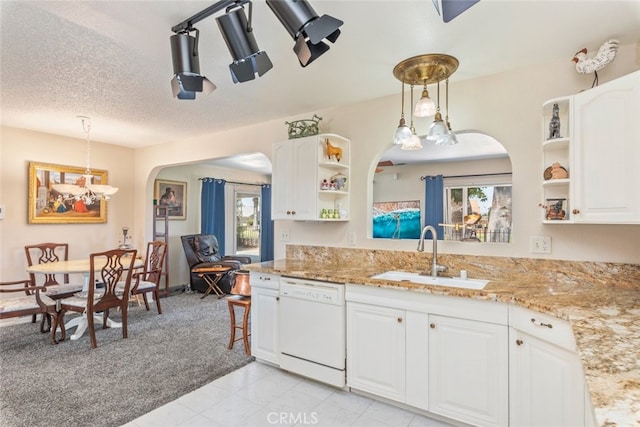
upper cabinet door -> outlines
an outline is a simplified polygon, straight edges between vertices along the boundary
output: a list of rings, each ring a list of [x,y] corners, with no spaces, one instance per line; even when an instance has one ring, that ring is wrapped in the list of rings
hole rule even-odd
[[[281,219],[300,220],[315,220],[316,202],[315,198],[316,192],[311,190],[311,185],[316,183],[316,137],[308,137],[274,144],[273,149],[272,196],[272,219],[277,220]]]
[[[573,182],[571,216],[575,223],[640,223],[640,70],[574,96],[574,124],[572,166]]]
[[[273,147],[272,198],[272,216],[273,220],[332,221],[348,221],[350,176],[349,171],[350,153],[349,149],[350,141],[343,137],[332,134],[321,134],[317,135],[275,143]]]

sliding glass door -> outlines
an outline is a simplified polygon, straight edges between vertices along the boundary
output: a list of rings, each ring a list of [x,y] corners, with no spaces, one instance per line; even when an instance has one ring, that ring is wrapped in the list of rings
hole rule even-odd
[[[233,252],[227,250],[228,254],[251,256],[253,262],[260,262],[261,202],[261,196],[260,187],[234,185],[234,196],[233,200],[235,211],[233,224],[235,237],[234,239]]]

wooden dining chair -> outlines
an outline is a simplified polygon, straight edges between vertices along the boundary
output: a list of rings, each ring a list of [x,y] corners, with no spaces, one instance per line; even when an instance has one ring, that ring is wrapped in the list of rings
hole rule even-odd
[[[45,295],[46,287],[42,286],[34,286],[30,279],[16,281],[0,282],[0,319],[15,318],[25,316],[35,316],[39,314],[52,316],[54,326],[58,315],[55,301]],[[51,328],[50,333],[51,344],[57,344],[58,343],[55,337],[55,332],[56,328]],[[19,294],[16,296],[11,296],[8,294]]]
[[[72,297],[62,299],[58,301],[60,310],[56,320],[61,327],[62,341],[67,336],[64,327],[64,314],[69,311],[86,314],[92,349],[97,347],[94,320],[94,314],[101,312],[103,316],[103,329],[107,328],[107,321],[111,307],[121,310],[123,339],[128,337],[127,322],[128,303],[135,259],[137,254],[137,250],[112,249],[104,252],[94,253],[90,255],[89,289],[87,295],[77,294]],[[100,283],[104,286],[98,289],[95,283]],[[119,290],[119,284],[122,284],[122,291]]]
[[[42,264],[68,260],[69,248],[69,243],[39,243],[24,246],[28,266],[30,267],[36,264]],[[82,290],[82,284],[69,284],[69,274],[62,275],[50,274],[38,275],[45,279],[39,284],[34,273],[28,273],[33,286],[46,286],[46,295],[53,299],[55,299],[72,296],[74,293]],[[40,328],[41,332],[47,332],[51,326],[51,317],[47,314],[43,314],[41,321]],[[36,315],[32,315],[32,323],[36,322]],[[44,326],[46,321],[47,327]]]
[[[150,241],[147,245],[144,268],[135,272],[132,279],[131,292],[131,296],[142,295],[147,312],[150,310],[147,295],[147,293],[152,292],[156,303],[158,314],[162,314],[159,292],[159,288],[165,261],[167,248],[167,243],[160,241]],[[122,290],[123,286],[122,284],[118,286]]]
[[[69,243],[41,243],[25,246],[25,250],[28,266],[30,267],[36,264],[42,264],[61,261],[68,261],[69,247]],[[69,284],[69,274],[45,274],[37,275],[44,278],[43,283],[39,284],[34,273],[29,273],[33,286],[38,285],[47,286],[47,295],[53,299],[57,299],[70,296],[82,290],[82,284]]]

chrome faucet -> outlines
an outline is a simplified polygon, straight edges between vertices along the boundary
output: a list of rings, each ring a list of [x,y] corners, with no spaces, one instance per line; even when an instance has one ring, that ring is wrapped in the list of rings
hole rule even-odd
[[[422,230],[418,244],[417,251],[422,252],[424,251],[424,242],[427,231],[431,231],[432,235],[432,255],[431,277],[437,277],[439,272],[442,272],[446,270],[446,266],[438,265],[437,260],[437,241],[438,241],[436,228],[430,225],[426,225]]]

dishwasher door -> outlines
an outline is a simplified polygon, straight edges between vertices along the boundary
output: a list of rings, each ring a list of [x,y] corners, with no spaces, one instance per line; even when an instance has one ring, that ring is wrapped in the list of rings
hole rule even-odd
[[[346,348],[344,285],[306,280],[282,278],[280,292],[280,351],[282,355],[288,356],[341,371],[345,369]]]

